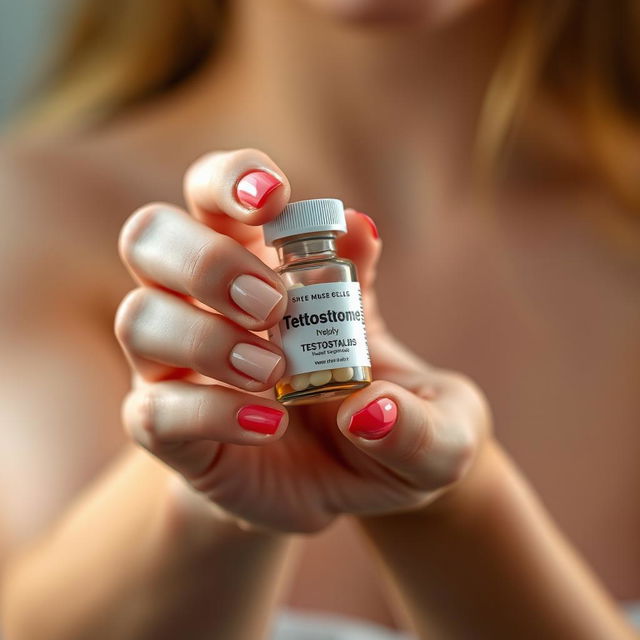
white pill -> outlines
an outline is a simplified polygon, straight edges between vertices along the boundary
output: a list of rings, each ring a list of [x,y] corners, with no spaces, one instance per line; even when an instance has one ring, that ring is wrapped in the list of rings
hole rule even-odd
[[[311,385],[316,386],[322,386],[328,383],[332,378],[332,370],[323,370],[321,371],[316,371],[310,374],[310,381]]]
[[[305,389],[309,386],[310,382],[310,375],[307,373],[293,375],[289,383],[295,391],[300,391]]]
[[[334,379],[339,382],[344,382],[348,381],[352,379],[354,375],[354,369],[351,367],[345,367],[341,368],[337,368],[332,370],[332,374]]]

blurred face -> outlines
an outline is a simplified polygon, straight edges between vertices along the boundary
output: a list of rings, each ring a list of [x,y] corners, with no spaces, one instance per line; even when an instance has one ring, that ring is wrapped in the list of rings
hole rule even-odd
[[[391,22],[405,22],[414,24],[418,21],[431,26],[440,26],[456,20],[474,7],[489,0],[298,0],[312,5],[339,18],[357,22],[374,22],[378,23]]]

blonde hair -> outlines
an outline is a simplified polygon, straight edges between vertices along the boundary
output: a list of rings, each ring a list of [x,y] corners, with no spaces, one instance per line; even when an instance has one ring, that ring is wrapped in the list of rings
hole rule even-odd
[[[134,105],[167,92],[191,76],[215,51],[223,38],[227,1],[221,0],[82,0],[43,80],[39,82],[20,121],[28,131],[36,132],[68,127],[72,123],[75,128],[87,128],[110,119]]]
[[[518,0],[515,4],[516,16],[502,57],[488,88],[478,127],[476,160],[483,174],[493,171],[508,154],[509,144],[535,96],[544,93],[558,97],[579,126],[582,142],[589,150],[592,163],[623,203],[636,212],[640,210],[639,129],[640,117],[640,3],[636,0]],[[213,54],[224,36],[227,2],[218,0],[85,0],[78,12],[35,109],[28,114],[30,129],[49,128],[72,121],[89,125],[109,119],[135,104],[158,95],[183,82]]]

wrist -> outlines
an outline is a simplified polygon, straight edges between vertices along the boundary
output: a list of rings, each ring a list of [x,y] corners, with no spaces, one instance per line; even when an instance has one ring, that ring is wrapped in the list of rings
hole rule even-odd
[[[449,487],[441,491],[439,495],[416,509],[400,512],[371,516],[357,517],[359,523],[366,529],[372,527],[392,525],[402,522],[407,525],[413,521],[420,520],[432,522],[459,522],[472,520],[483,510],[486,503],[495,494],[496,480],[504,466],[504,458],[499,445],[493,438],[489,437],[482,444],[464,477]]]
[[[163,516],[164,524],[177,537],[186,537],[196,546],[207,547],[222,539],[243,541],[274,545],[284,542],[289,536],[284,533],[256,526],[230,514],[211,501],[204,495],[193,488],[177,473],[171,471],[166,475]]]
[[[432,517],[450,520],[472,519],[483,510],[486,503],[495,492],[496,482],[501,476],[503,481],[504,459],[499,445],[493,438],[489,437],[484,441],[468,471],[461,480],[454,485],[428,507]]]

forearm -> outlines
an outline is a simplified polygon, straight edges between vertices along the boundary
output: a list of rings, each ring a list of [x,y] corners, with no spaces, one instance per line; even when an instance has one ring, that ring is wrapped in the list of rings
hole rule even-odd
[[[593,576],[558,532],[526,483],[495,444],[489,444],[468,476],[447,494],[431,506],[417,512],[359,519],[360,526],[380,558],[422,637],[427,638],[500,638],[576,640],[625,639],[635,637]]]
[[[215,516],[203,500],[184,500],[171,489],[168,481],[172,472],[140,450],[126,455],[74,503],[48,534],[14,556],[3,576],[2,610],[7,636],[15,640],[102,639],[127,640],[221,637],[230,640],[255,640],[264,634],[285,564],[289,541],[287,537],[245,531]]]

